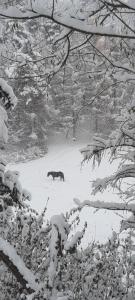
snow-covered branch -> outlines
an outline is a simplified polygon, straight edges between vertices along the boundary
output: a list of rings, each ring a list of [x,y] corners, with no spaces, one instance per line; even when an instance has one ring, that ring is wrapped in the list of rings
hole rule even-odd
[[[99,201],[95,201],[85,200],[82,202],[78,199],[74,198],[74,201],[76,205],[77,203],[78,209],[82,209],[83,208],[86,206],[88,206],[94,208],[100,209],[115,210],[115,211],[117,210],[124,211],[124,210],[135,213],[135,204],[116,203],[108,202]]]
[[[14,247],[10,245],[7,241],[0,238],[0,260],[2,260],[11,271],[16,278],[26,290],[30,293],[34,292],[35,290],[39,288],[39,286],[36,282],[36,279],[32,272],[26,267],[22,259],[18,256]]]
[[[43,17],[51,20],[55,23],[81,33],[98,35],[99,36],[105,36],[122,38],[131,39],[135,39],[134,31],[127,21],[127,18],[123,19],[120,13],[123,8],[123,12],[130,9],[134,11],[134,7],[133,3],[128,4],[121,1],[121,3],[109,1],[93,1],[92,0],[85,4],[85,8],[83,3],[82,5],[81,1],[77,1],[74,3],[71,1],[56,1],[54,10],[54,1],[50,1],[53,3],[48,3],[48,1],[39,0],[41,1],[34,0],[29,2],[28,6],[24,4],[24,13],[15,6],[9,7],[6,10],[2,9],[0,11],[0,15],[6,18],[19,19],[25,19],[38,18]],[[122,31],[126,26],[129,32],[126,34],[126,30]],[[102,12],[102,22],[99,17]],[[115,25],[115,23],[113,19],[117,20]],[[108,10],[111,12],[108,15]]]
[[[128,146],[135,148],[134,137],[134,130],[125,130],[120,129],[122,128],[121,126],[119,130],[115,131],[115,138],[112,136],[110,136],[108,140],[106,140],[102,138],[95,135],[93,138],[93,142],[84,148],[80,150],[80,151],[83,156],[84,157],[83,162],[87,160],[91,160],[93,157],[93,163],[98,162],[99,165],[100,163],[102,158],[102,154],[109,149],[111,150],[111,155],[114,155],[116,151],[116,149],[120,149],[123,147],[130,147]],[[128,138],[128,139],[126,138],[127,136]]]
[[[126,165],[122,165],[122,166],[114,175],[106,177],[102,179],[97,178],[94,182],[93,180],[92,187],[93,189],[92,194],[94,194],[94,196],[97,192],[101,192],[104,191],[107,187],[107,186],[111,185],[113,188],[116,187],[117,183],[123,179],[128,178],[135,178],[135,165],[133,164],[124,164]]]
[[[8,85],[6,81],[4,79],[0,78],[0,98],[3,98],[3,103],[6,109],[11,108],[9,107],[14,107],[16,105],[17,101],[17,99],[13,91],[12,87]]]
[[[10,109],[8,108],[13,108],[16,104],[17,103],[17,99],[13,91],[12,87],[8,85],[6,81],[4,79],[0,78],[0,102],[1,100],[0,107],[0,141],[1,145],[0,147],[3,148],[3,146],[6,142],[7,144],[8,136],[8,123],[7,125],[8,120],[8,116],[6,110]]]

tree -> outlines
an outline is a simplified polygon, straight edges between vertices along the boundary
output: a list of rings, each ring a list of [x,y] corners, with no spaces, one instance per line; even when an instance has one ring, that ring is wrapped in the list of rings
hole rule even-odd
[[[30,21],[26,23],[22,23],[10,21],[7,25],[5,32],[3,29],[4,38],[4,42],[6,47],[10,47],[11,44],[15,53],[13,54],[9,53],[8,57],[4,56],[5,60],[7,59],[8,63],[5,69],[5,72],[12,81],[12,85],[19,100],[14,113],[10,119],[10,130],[14,135],[10,134],[10,143],[14,144],[14,148],[19,142],[20,149],[25,150],[33,146],[37,146],[37,152],[39,146],[45,153],[47,145],[46,144],[48,127],[51,117],[56,115],[52,112],[48,110],[47,101],[45,93],[43,89],[40,85],[40,77],[39,72],[41,75],[40,65],[33,62],[41,55],[32,47],[33,41],[33,33],[31,27]],[[37,24],[32,23],[35,29],[34,34],[37,30]],[[14,117],[17,120],[14,123]],[[51,108],[51,102],[50,105]]]
[[[134,26],[134,19],[128,17],[135,14],[135,7],[133,1],[126,2],[121,0],[111,1],[76,1],[75,5],[72,1],[52,1],[52,3],[36,1],[33,0],[26,4],[24,0],[21,8],[14,4],[14,10],[11,6],[5,11],[1,9],[1,15],[6,17],[25,20],[29,19],[42,18],[48,19],[60,26],[61,33],[59,37],[55,37],[53,46],[57,53],[48,70],[43,74],[49,82],[67,64],[68,58],[72,50],[71,45],[74,34],[77,38],[81,33],[81,42],[73,47],[80,48],[86,44],[90,44],[90,52],[92,49],[92,55],[89,61],[94,60],[93,55],[99,57],[102,61],[102,66],[105,62],[104,74],[107,75],[103,78],[112,81],[106,86],[102,80],[102,89],[92,96],[89,102],[82,106],[77,107],[77,115],[84,107],[88,108],[97,98],[96,109],[100,109],[102,104],[98,102],[103,96],[106,101],[107,94],[105,91],[109,90],[109,102],[113,97],[113,102],[120,98],[117,108],[109,107],[114,111],[117,123],[117,128],[111,136],[109,140],[96,136],[94,140],[87,148],[82,150],[84,157],[84,161],[94,158],[94,162],[100,164],[103,152],[110,149],[113,156],[119,154],[123,160],[116,174],[102,180],[98,179],[93,184],[93,193],[104,190],[109,185],[118,189],[120,195],[127,202],[121,203],[106,203],[98,201],[92,202],[87,200],[82,203],[77,199],[75,199],[77,206],[76,211],[80,211],[86,205],[91,207],[115,210],[128,210],[132,215],[121,223],[121,230],[129,228],[133,230],[130,234],[131,239],[125,240],[122,246],[123,252],[119,250],[119,244],[122,241],[117,240],[115,232],[108,246],[96,248],[94,253],[91,249],[92,255],[90,258],[90,266],[87,265],[88,253],[80,264],[79,250],[77,252],[77,245],[80,241],[85,231],[85,225],[83,231],[79,232],[70,239],[69,238],[70,225],[68,225],[70,214],[65,218],[63,215],[52,217],[50,224],[43,228],[43,221],[44,213],[38,218],[30,214],[27,215],[25,205],[21,202],[19,198],[16,204],[18,209],[19,204],[23,206],[23,212],[18,210],[15,217],[17,228],[12,222],[12,231],[14,234],[12,239],[6,223],[2,224],[2,232],[4,240],[8,238],[11,244],[17,243],[17,250],[21,257],[21,249],[28,249],[28,255],[22,254],[24,261],[39,277],[39,281],[44,281],[43,289],[38,290],[32,297],[41,299],[45,296],[48,299],[52,299],[52,294],[57,299],[64,297],[67,299],[74,299],[76,295],[82,299],[97,298],[97,290],[100,289],[100,299],[116,298],[120,300],[131,296],[133,292],[134,282],[134,258],[131,252],[133,248],[132,238],[134,236],[135,206],[133,202],[135,193],[133,184],[129,181],[128,189],[122,186],[122,181],[129,178],[134,180],[135,174],[135,165],[134,167],[135,154],[134,150],[135,144],[134,119],[135,121],[135,106],[132,100],[134,93],[134,88],[132,83],[135,79],[134,62],[133,52],[135,35]],[[75,252],[76,258],[76,265],[81,265],[82,274],[73,272],[73,263],[75,258],[67,256]],[[3,209],[9,213],[9,203],[7,198],[2,198],[1,205],[1,214],[3,219]],[[127,102],[127,96],[131,87],[130,96],[131,100],[126,109],[121,110],[121,101]],[[10,175],[4,177],[4,183],[7,187],[7,182],[11,184]],[[98,274],[92,268],[95,264],[98,269]],[[124,149],[126,153],[119,153],[120,149]],[[67,268],[71,277],[67,279]],[[79,290],[76,284],[82,283]],[[112,52],[113,44],[117,47]],[[123,83],[126,87],[123,94]],[[84,267],[88,267],[88,271],[84,271]],[[112,87],[119,85],[117,90]],[[107,270],[103,268],[106,262]],[[22,191],[19,196],[22,200]],[[109,41],[109,47],[105,46]],[[75,113],[75,111],[72,106],[72,112]],[[119,109],[116,115],[116,110],[119,106]],[[1,255],[5,255],[3,249]],[[76,285],[73,285],[73,277]],[[120,118],[117,117],[121,111]],[[13,190],[13,183],[10,189]],[[111,278],[108,276],[111,272]],[[108,275],[108,268],[110,271]]]
[[[131,213],[131,216],[127,220],[123,220],[121,224],[121,230],[128,229],[134,229],[134,198],[135,192],[134,188],[135,168],[135,153],[134,149],[135,145],[135,132],[134,127],[135,121],[135,117],[134,100],[131,104],[127,104],[127,107],[121,110],[121,114],[118,119],[119,124],[119,129],[115,130],[108,140],[106,140],[100,137],[96,136],[95,137],[90,145],[81,151],[84,156],[84,161],[92,159],[94,164],[100,164],[102,159],[104,151],[108,151],[113,158],[118,157],[121,159],[119,168],[116,173],[108,177],[102,179],[98,179],[93,182],[93,194],[96,194],[98,192],[103,192],[110,185],[113,189],[117,189],[120,196],[120,199],[125,200],[123,204],[120,200],[120,203],[107,203],[98,201],[92,202],[88,200],[83,203],[76,202],[79,206],[81,208],[86,205],[91,207],[107,209],[112,210],[125,210]]]
[[[6,142],[7,144],[8,136],[8,131],[7,127],[8,127],[7,123],[8,119],[7,111],[15,106],[17,102],[17,99],[12,89],[7,83],[5,80],[1,79],[0,80],[0,132],[1,150]]]
[[[104,82],[108,78],[112,80],[113,94],[114,99],[114,90],[119,90],[119,81],[121,77],[125,72],[129,72],[129,74],[134,74],[134,58],[133,54],[134,26],[131,16],[134,15],[134,8],[130,3],[129,5],[122,1],[115,1],[115,3],[112,1],[78,1],[74,4],[70,1],[66,2],[52,1],[48,7],[46,1],[44,4],[44,8],[48,13],[43,14],[43,8],[41,15],[42,2],[32,1],[27,7],[24,0],[25,14],[19,11],[20,5],[14,5],[14,12],[11,17],[17,19],[31,20],[43,18],[47,24],[46,26],[51,25],[50,34],[50,40],[48,37],[48,44],[53,57],[48,63],[49,68],[41,74],[49,81],[53,79],[63,67],[67,67],[73,52],[78,51],[76,58],[78,62],[85,65],[85,69],[84,73],[93,75],[89,80],[91,87],[95,81],[95,75],[98,69],[104,65],[104,72],[102,71],[96,78],[97,83],[104,74]],[[87,108],[91,108],[91,101],[88,100],[81,86],[81,94],[84,95],[85,99],[84,103],[78,106],[78,103],[75,104],[75,111],[68,112],[65,121],[64,121],[61,115],[60,122],[53,122],[58,126],[66,126],[71,127],[75,130],[76,124],[80,113],[88,111]],[[63,100],[63,104],[71,108],[70,102],[75,102],[75,98]],[[100,127],[100,123],[98,127],[99,113],[95,110],[95,128]],[[7,11],[6,11],[1,14],[10,17],[10,9],[13,7],[9,7]],[[41,61],[47,59],[42,48],[40,55],[42,53]],[[96,58],[96,67],[92,68],[95,56]],[[111,101],[113,107],[112,96],[110,92],[109,102]],[[43,22],[43,26],[41,26],[40,33],[46,29],[41,29],[45,26]],[[66,23],[64,18],[65,13],[68,17]],[[107,91],[102,96],[103,99],[107,95]],[[133,76],[127,78],[127,82],[131,77],[133,81]],[[87,92],[92,96],[89,88]],[[76,93],[75,88],[73,88],[73,93]],[[58,93],[58,99],[62,96]],[[33,62],[38,61],[38,59],[34,59]],[[108,90],[112,90],[111,89],[108,84]],[[88,81],[87,75],[85,82]],[[86,69],[86,65],[90,67]],[[84,74],[81,78],[85,78]],[[51,94],[55,95],[51,90]],[[72,66],[75,67],[75,62]],[[85,62],[85,55],[87,59]],[[110,71],[108,73],[108,67]],[[72,81],[72,87],[74,84]],[[115,99],[115,105],[117,100]],[[99,97],[97,99],[99,102]]]

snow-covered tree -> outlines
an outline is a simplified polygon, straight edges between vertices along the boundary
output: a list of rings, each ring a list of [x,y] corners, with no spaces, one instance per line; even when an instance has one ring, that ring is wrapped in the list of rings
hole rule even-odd
[[[46,121],[48,113],[45,106],[46,101],[45,96],[42,92],[38,83],[38,66],[31,61],[37,59],[37,55],[32,48],[32,35],[29,31],[29,24],[17,23],[10,21],[7,25],[5,32],[5,42],[6,46],[12,45],[14,50],[13,54],[8,55],[10,62],[7,66],[5,72],[9,79],[12,77],[12,85],[14,85],[14,89],[18,98],[18,103],[15,110],[14,114],[10,120],[10,127],[14,133],[15,138],[14,143],[16,141],[20,143],[20,147],[26,148],[26,144],[30,147],[38,144],[38,146],[46,148],[46,134],[47,128]],[[12,134],[11,144],[12,142],[13,136]],[[14,123],[14,119],[16,120]]]
[[[22,21],[21,28],[23,32],[14,25],[13,30],[15,34],[17,54],[21,48],[21,62],[19,62],[21,69],[14,69],[18,77],[27,74],[28,79],[33,75],[28,90],[25,82],[24,90],[19,91],[24,97],[30,93],[36,103],[36,96],[33,96],[36,88],[33,78],[39,70],[36,64],[37,60],[43,60],[47,57],[42,48],[42,57],[37,58],[31,47],[31,43],[25,31],[25,22],[41,18],[55,24],[50,37],[51,58],[45,65],[45,70],[41,64],[42,75],[47,83],[45,86],[46,90],[59,71],[68,66],[69,59],[72,51],[77,49],[81,50],[80,55],[87,58],[83,66],[87,64],[90,69],[85,69],[85,74],[92,72],[92,79],[90,83],[93,89],[96,71],[98,67],[98,74],[95,85],[96,93],[91,92],[90,98],[82,104],[83,92],[78,102],[77,87],[72,79],[74,98],[65,104],[67,111],[72,100],[71,110],[68,115],[75,129],[76,121],[81,110],[86,109],[94,103],[96,116],[103,110],[105,115],[108,111],[107,104],[109,100],[109,111],[114,113],[117,127],[107,140],[100,136],[95,136],[93,142],[81,151],[84,156],[84,161],[92,159],[99,164],[105,151],[111,151],[112,157],[119,155],[122,161],[116,173],[103,179],[97,179],[93,184],[93,193],[102,191],[109,186],[118,190],[120,198],[124,198],[124,202],[114,203],[87,200],[83,202],[75,199],[79,211],[85,206],[106,209],[128,211],[131,215],[121,223],[121,232],[126,229],[130,229],[128,239],[127,237],[122,245],[115,233],[106,246],[93,246],[84,253],[76,249],[86,229],[70,237],[70,226],[69,216],[53,216],[49,224],[44,225],[45,211],[39,216],[27,206],[24,201],[29,195],[21,189],[18,179],[18,174],[4,171],[5,164],[1,163],[1,181],[0,218],[1,222],[0,257],[2,261],[2,283],[1,287],[4,298],[13,299],[18,290],[17,299],[45,299],[49,300],[92,299],[134,299],[134,255],[130,252],[135,249],[133,243],[135,223],[134,187],[135,167],[135,120],[134,83],[135,78],[134,61],[134,43],[135,35],[134,20],[135,8],[134,1],[111,0],[97,1],[60,1],[24,0],[21,5],[16,2],[7,4],[6,9],[3,2],[0,11],[0,16]],[[9,108],[9,100],[13,98],[12,91],[1,81],[2,117],[0,125],[2,129],[2,137],[6,137],[7,131],[5,125],[8,117],[2,107]],[[28,97],[24,107],[30,117],[32,138],[36,136],[35,127],[36,117]],[[82,59],[77,55],[77,67]],[[6,290],[7,281],[13,286]],[[122,184],[128,180],[128,189]],[[54,35],[57,25],[59,34]],[[77,75],[78,82],[81,74]],[[83,76],[84,83],[87,77]],[[126,101],[130,95],[130,101]],[[6,268],[10,268],[11,274]],[[75,72],[71,73],[73,78]],[[30,106],[31,112],[27,110]],[[35,66],[31,66],[35,61]],[[93,68],[91,63],[95,64]]]
[[[17,102],[17,99],[11,87],[7,83],[4,79],[0,79],[0,148],[2,149],[5,143],[7,142],[8,138],[8,125],[7,120],[8,122],[8,116],[7,111],[15,106]]]
[[[7,8],[1,8],[1,14],[16,19],[31,19],[31,29],[32,27],[32,20],[42,17],[45,21],[40,23],[41,25],[38,31],[40,35],[44,31],[46,36],[45,22],[46,20],[46,29],[49,23],[49,35],[47,44],[52,52],[48,54],[52,57],[46,64],[46,58],[43,43],[41,49],[42,56],[41,59],[31,57],[33,62],[42,61],[47,67],[42,75],[49,81],[57,75],[59,70],[68,66],[68,61],[73,59],[75,61],[73,67],[81,68],[87,75],[79,74],[80,79],[84,82],[88,82],[89,87],[86,92],[87,87],[81,87],[81,99],[83,95],[85,99],[81,108],[75,100],[76,92],[74,87],[74,80],[72,81],[73,99],[66,98],[65,93],[63,97],[56,89],[53,93],[61,104],[60,98],[63,98],[62,104],[73,109],[72,114],[68,112],[65,121],[61,117],[59,122],[54,123],[55,126],[68,126],[75,130],[78,117],[82,112],[91,111],[91,96],[93,96],[93,92],[91,93],[90,89],[96,81],[96,90],[100,88],[96,97],[101,107],[101,99],[103,104],[103,108],[109,106],[111,110],[117,102],[117,98],[124,97],[124,94],[119,92],[119,83],[121,76],[127,72],[131,75],[127,78],[133,80],[134,68],[134,57],[133,53],[134,43],[134,23],[133,19],[134,13],[134,7],[133,2],[105,1],[77,1],[74,3],[71,1],[53,1],[49,3],[40,1],[23,1],[24,12],[19,4],[15,3]],[[95,117],[95,129],[101,128],[103,119],[100,106],[100,109],[91,112]],[[99,97],[100,93],[106,84],[107,78],[111,81],[113,93],[108,84],[108,92],[104,93]],[[99,76],[95,77],[98,68]],[[86,68],[82,68],[82,60]],[[106,101],[109,101],[109,105],[106,105]],[[101,77],[103,83],[100,85]],[[73,105],[69,105],[71,101]],[[87,98],[86,94],[90,96]],[[58,100],[53,99],[54,102]],[[63,125],[60,124],[64,121]]]

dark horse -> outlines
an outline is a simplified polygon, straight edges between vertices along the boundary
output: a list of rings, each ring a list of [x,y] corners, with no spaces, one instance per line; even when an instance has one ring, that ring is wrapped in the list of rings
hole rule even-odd
[[[56,178],[54,177],[58,178],[56,177],[60,177],[60,179],[64,181],[64,176],[63,172],[59,171],[55,172],[57,171],[51,171],[47,173],[47,177],[52,176],[53,180]]]

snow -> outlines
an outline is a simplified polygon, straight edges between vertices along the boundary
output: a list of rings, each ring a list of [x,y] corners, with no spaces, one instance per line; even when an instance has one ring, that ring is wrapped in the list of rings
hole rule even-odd
[[[8,85],[6,81],[4,79],[0,78],[0,90],[3,91],[6,96],[7,99],[5,100],[4,98],[4,102],[5,108],[14,107],[16,105],[17,101],[17,99],[13,91],[12,87]],[[0,104],[0,142],[2,145],[0,146],[3,146],[3,144],[7,143],[8,139],[8,126],[7,122],[8,120],[8,116],[5,109]]]
[[[0,78],[0,86],[4,92],[5,91],[9,96],[10,100],[14,107],[16,105],[17,101],[17,99],[13,91],[12,87],[8,85],[6,81],[4,79]]]
[[[6,161],[4,161],[1,157],[0,162],[0,176],[3,180],[4,179],[4,175],[6,164],[7,164]]]
[[[83,158],[79,150],[86,145],[83,143],[77,144],[77,142],[73,142],[72,145],[66,144],[62,145],[58,144],[49,147],[49,151],[45,157],[32,161],[15,165],[8,165],[8,169],[19,171],[20,175],[19,179],[23,188],[27,189],[30,193],[32,197],[31,202],[31,206],[39,212],[43,211],[49,197],[46,215],[46,220],[51,218],[54,215],[58,215],[62,213],[65,213],[73,208],[77,207],[73,200],[74,198],[78,199],[82,202],[87,199],[91,201],[95,201],[99,200],[109,202],[119,202],[119,197],[112,192],[108,190],[103,193],[99,193],[95,196],[91,194],[92,189],[91,187],[92,183],[91,181],[101,177],[102,178],[110,175],[117,170],[118,163],[116,160],[110,165],[105,156],[100,166],[96,168],[92,171],[92,163],[85,163],[81,169],[81,162]],[[82,241],[84,246],[93,241],[106,242],[111,234],[112,236],[112,231],[118,231],[120,226],[120,222],[123,216],[121,211],[122,217],[114,212],[103,210],[98,210],[90,207],[85,207],[80,213],[80,225],[76,229],[76,231],[81,231],[84,225],[85,221],[88,223],[87,229]],[[56,171],[60,170],[64,172],[65,178],[65,182],[61,181],[58,179],[53,180],[47,177],[47,172],[52,170]]]
[[[78,200],[79,208],[81,208],[81,209],[85,206],[96,207],[94,208],[103,209],[107,208],[105,209],[116,210],[124,210],[129,211],[134,213],[135,211],[135,204],[119,203],[114,203],[116,202],[110,203],[112,202],[97,201],[93,201],[85,200],[81,203],[77,198],[76,200],[75,198],[75,203],[77,203],[77,199]],[[131,221],[131,218],[130,219]]]
[[[68,251],[68,250],[74,248],[72,247],[76,246],[80,238],[81,239],[83,235],[83,232],[77,231],[74,235],[70,240],[71,241],[67,241],[64,247],[64,249]]]
[[[14,186],[14,183],[16,183],[17,188],[21,195],[22,190],[21,185],[18,179],[19,173],[18,175],[17,171],[12,172],[9,170],[5,172],[4,175],[4,183],[12,190]]]
[[[65,220],[64,216],[63,215],[63,214],[59,215],[55,215],[51,217],[51,223],[52,227],[58,228],[57,229],[57,231],[61,234],[61,238],[63,242],[66,240],[67,240],[67,234],[69,230],[69,227]]]
[[[34,16],[34,13],[27,11],[29,12],[22,12],[17,8],[15,6],[11,6],[6,9],[5,10],[3,9],[0,10],[0,15],[11,18],[19,18],[17,19],[22,18],[27,18],[27,17],[29,18]]]
[[[33,132],[28,136],[32,139],[38,140],[36,139],[38,138],[36,133],[34,132]]]
[[[98,25],[88,24],[87,19],[91,15],[91,22],[95,21],[91,14],[95,11],[98,6],[98,1],[91,2],[88,8],[88,12],[82,13],[81,12],[82,7],[80,7],[80,1],[75,1],[75,6],[72,1],[61,1],[57,3],[55,1],[55,9],[53,13],[53,18],[54,22],[71,29],[85,33],[92,34],[108,36],[116,36],[126,38],[130,38],[134,39],[134,35],[128,34],[123,34],[121,29],[121,23],[118,18],[110,17],[108,22],[104,22],[104,26]],[[0,11],[0,15],[11,18],[30,18],[34,17],[43,16],[47,18],[52,18],[52,9],[53,3],[52,1],[38,0],[31,1],[29,0],[27,5],[24,6],[22,11],[17,8],[18,7],[13,6],[9,7],[5,10],[1,9]],[[126,3],[129,8],[135,8],[134,1],[130,0]],[[103,14],[107,13],[105,9]],[[125,3],[125,1],[122,2]]]
[[[60,34],[57,34],[59,35],[54,38],[54,42],[55,44],[59,41],[65,38],[71,31],[69,28],[64,28]]]
[[[0,141],[3,145],[3,143],[7,143],[8,137],[8,132],[7,125],[6,127],[8,117],[6,112],[4,108],[1,106],[0,107]]]
[[[127,5],[128,5],[128,7],[135,9],[135,4],[134,0],[122,0],[124,1],[121,0],[121,3],[123,3]]]
[[[9,258],[15,265],[21,274],[22,274],[24,278],[28,283],[31,288],[34,289],[34,290],[39,288],[38,284],[35,281],[36,278],[35,277],[31,272],[25,265],[21,258],[17,255],[16,251],[13,246],[11,246],[8,242],[4,240],[0,237],[0,251],[3,251],[5,255],[7,255]]]

